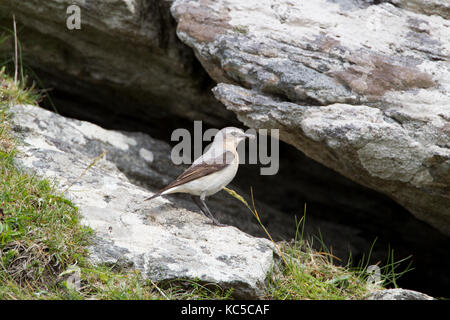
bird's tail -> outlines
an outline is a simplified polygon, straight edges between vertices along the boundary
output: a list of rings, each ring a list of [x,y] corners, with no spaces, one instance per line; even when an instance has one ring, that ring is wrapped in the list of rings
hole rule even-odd
[[[161,196],[161,192],[159,192],[157,193],[152,196],[148,198],[144,199],[144,201],[147,201],[155,198]]]

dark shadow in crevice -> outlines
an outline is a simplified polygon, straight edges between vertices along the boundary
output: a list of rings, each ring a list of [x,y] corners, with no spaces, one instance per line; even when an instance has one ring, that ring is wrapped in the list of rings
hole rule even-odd
[[[303,206],[307,203],[306,222],[308,236],[322,237],[325,243],[345,264],[350,249],[355,263],[368,254],[371,244],[377,238],[370,263],[385,262],[388,256],[388,248],[393,248],[396,260],[412,255],[414,269],[398,280],[399,286],[420,291],[435,296],[445,296],[450,285],[448,249],[450,245],[450,240],[428,225],[416,219],[405,209],[384,195],[359,185],[309,158],[293,147],[280,142],[280,170],[276,176],[260,176],[259,165],[242,165],[232,185],[246,191],[252,186],[256,200],[284,213],[287,220],[294,221],[294,216],[300,218],[303,214]],[[193,122],[167,113],[153,114],[150,121],[133,113],[113,110],[107,105],[59,90],[53,90],[51,96],[61,115],[89,121],[108,129],[145,132],[172,145],[178,143],[169,140],[173,129],[184,128],[193,133]],[[262,236],[261,232],[255,230],[254,224],[248,227],[237,225],[241,229],[258,236]],[[230,120],[227,125],[243,127],[237,120]],[[267,221],[269,231],[277,229]],[[203,130],[213,127],[203,122]],[[230,197],[222,193],[214,197]],[[264,222],[264,211],[260,213]],[[146,107],[151,112],[152,106]],[[116,99],[124,99],[117,95]],[[276,237],[279,241],[284,237]]]

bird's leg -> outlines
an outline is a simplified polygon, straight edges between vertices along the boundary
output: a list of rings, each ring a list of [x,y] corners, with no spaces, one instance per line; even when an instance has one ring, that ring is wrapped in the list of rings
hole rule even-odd
[[[219,222],[212,214],[206,204],[205,199],[205,193],[202,193],[199,199],[202,204],[204,208],[215,225],[220,226],[226,226],[226,225]]]
[[[203,214],[208,217],[209,217],[209,216],[203,207],[203,206],[202,202],[201,202],[199,197],[197,196],[191,195],[193,196],[191,196],[195,203],[200,209]]]
[[[192,196],[192,198],[197,205],[205,215],[206,216],[210,218],[215,225],[220,226],[224,226],[226,225],[222,224],[216,219],[214,217],[207,206],[204,199],[205,199],[205,197],[203,193],[200,197],[196,196]]]
[[[202,201],[202,203],[210,218],[213,222],[213,224],[217,225],[218,226],[226,226],[226,225],[219,222],[212,214],[206,204],[203,200],[200,199],[200,201]]]

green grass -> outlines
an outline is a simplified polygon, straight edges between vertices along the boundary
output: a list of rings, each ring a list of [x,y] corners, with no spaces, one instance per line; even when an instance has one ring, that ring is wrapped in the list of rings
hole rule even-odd
[[[231,291],[222,289],[216,286],[201,284],[197,281],[179,279],[172,282],[165,282],[163,291],[157,284],[143,278],[138,271],[119,270],[114,266],[93,266],[87,259],[87,248],[91,241],[92,229],[80,225],[80,216],[77,208],[58,191],[54,183],[22,171],[15,166],[14,161],[17,143],[11,134],[8,110],[11,106],[18,104],[36,104],[43,96],[33,88],[26,88],[21,82],[15,83],[13,77],[6,74],[4,66],[0,72],[0,300],[5,299],[219,299],[230,298]],[[79,288],[74,287],[67,281],[75,268],[79,268],[81,279]]]
[[[335,263],[341,260],[336,257],[324,246],[323,242],[319,239],[321,250],[313,249],[314,239],[306,240],[301,236],[294,241],[280,243],[281,249],[287,261],[284,270],[279,271],[270,277],[268,288],[270,297],[276,299],[350,300],[362,299],[373,290],[381,290],[392,284],[397,287],[395,281],[405,273],[411,270],[410,265],[404,267],[403,263],[410,258],[406,258],[398,261],[393,261],[393,255],[391,251],[385,264],[378,267],[379,279],[372,278],[374,266],[369,265],[370,252],[367,260],[361,260],[354,268],[350,260],[344,265]]]
[[[87,237],[90,231],[80,226],[78,213],[75,206],[55,192],[50,182],[18,170],[13,162],[16,151],[15,146],[16,142],[10,134],[8,110],[12,105],[22,103],[36,103],[39,96],[32,88],[28,90],[4,73],[4,67],[0,72],[0,225],[0,280],[3,285],[0,286],[0,298],[14,298],[12,292],[20,292],[19,288],[25,287],[34,292],[39,289],[50,291],[49,279],[53,278],[70,264],[74,263],[83,255]]]
[[[31,85],[27,87],[23,69],[18,72],[19,80],[15,80],[6,64],[0,69],[0,300],[5,299],[232,299],[232,290],[224,290],[213,284],[202,284],[198,281],[180,279],[163,283],[155,283],[145,278],[137,271],[117,269],[117,266],[102,266],[92,265],[87,258],[87,251],[93,232],[90,228],[81,225],[77,207],[63,196],[54,183],[23,171],[14,165],[17,142],[11,133],[8,111],[15,104],[37,104],[45,96]],[[357,268],[337,266],[333,263],[334,256],[325,249],[318,251],[312,249],[312,241],[303,239],[302,222],[298,226],[298,237],[292,242],[274,243],[280,259],[279,265],[275,266],[268,279],[266,299],[361,299],[373,288],[367,282],[367,262],[362,261]],[[398,264],[391,260],[383,269],[383,283],[395,282]],[[270,239],[270,234],[263,225],[255,208],[252,195],[252,207],[234,191],[227,189],[229,193],[247,206]],[[76,273],[80,276],[79,286],[73,286],[71,280]],[[0,44],[8,37],[0,35]]]
[[[11,133],[10,125],[11,121],[8,111],[12,106],[19,104],[28,104],[37,105],[45,96],[42,91],[36,90],[24,70],[20,43],[17,42],[18,56],[11,55],[2,50],[6,55],[0,58],[0,300],[5,299],[220,299],[229,298],[231,292],[212,285],[201,284],[197,281],[180,279],[176,281],[166,282],[164,291],[154,282],[144,279],[138,271],[118,270],[116,266],[92,265],[87,258],[88,254],[87,249],[91,241],[92,230],[80,224],[80,216],[77,208],[58,191],[54,183],[23,171],[16,167],[14,163],[17,142]],[[16,38],[11,30],[0,30],[0,46]],[[78,270],[81,280],[78,287],[71,286],[71,276],[75,274],[74,270]]]
[[[297,224],[296,238],[289,242],[274,242],[269,233],[262,223],[253,198],[253,191],[250,189],[251,205],[241,196],[231,189],[224,188],[229,194],[243,203],[249,210],[258,222],[274,245],[280,257],[281,268],[274,269],[269,277],[267,295],[268,299],[301,299],[324,300],[340,300],[363,299],[370,291],[382,289],[387,285],[392,283],[396,285],[395,280],[410,269],[409,265],[403,271],[397,271],[404,259],[395,263],[391,253],[385,266],[379,267],[380,275],[380,281],[376,284],[370,277],[369,262],[374,243],[370,249],[367,259],[362,259],[354,268],[350,259],[345,266],[340,266],[335,263],[339,258],[335,257],[326,247],[321,238],[315,238],[319,243],[320,250],[313,249],[314,238],[304,239],[304,229],[306,213],[306,206],[301,220]]]
[[[287,258],[288,262],[283,271],[271,275],[268,288],[269,294],[273,299],[298,299],[331,300],[361,299],[369,292],[369,288],[366,282],[357,274],[346,269],[347,268],[337,266],[331,262],[328,253],[314,251],[307,241],[302,241],[291,244],[286,243],[282,247],[283,252]]]

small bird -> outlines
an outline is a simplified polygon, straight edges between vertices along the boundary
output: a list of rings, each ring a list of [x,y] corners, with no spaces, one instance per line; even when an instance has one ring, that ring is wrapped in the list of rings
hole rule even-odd
[[[191,166],[166,187],[160,190],[154,195],[144,200],[145,201],[150,200],[163,195],[174,193],[188,193],[205,216],[209,217],[215,225],[223,226],[212,214],[207,206],[205,201],[206,197],[214,194],[221,190],[232,181],[236,174],[239,166],[239,157],[236,149],[239,143],[246,138],[255,139],[256,137],[252,134],[246,134],[243,130],[232,127],[225,127],[216,134],[209,150],[195,160]]]

